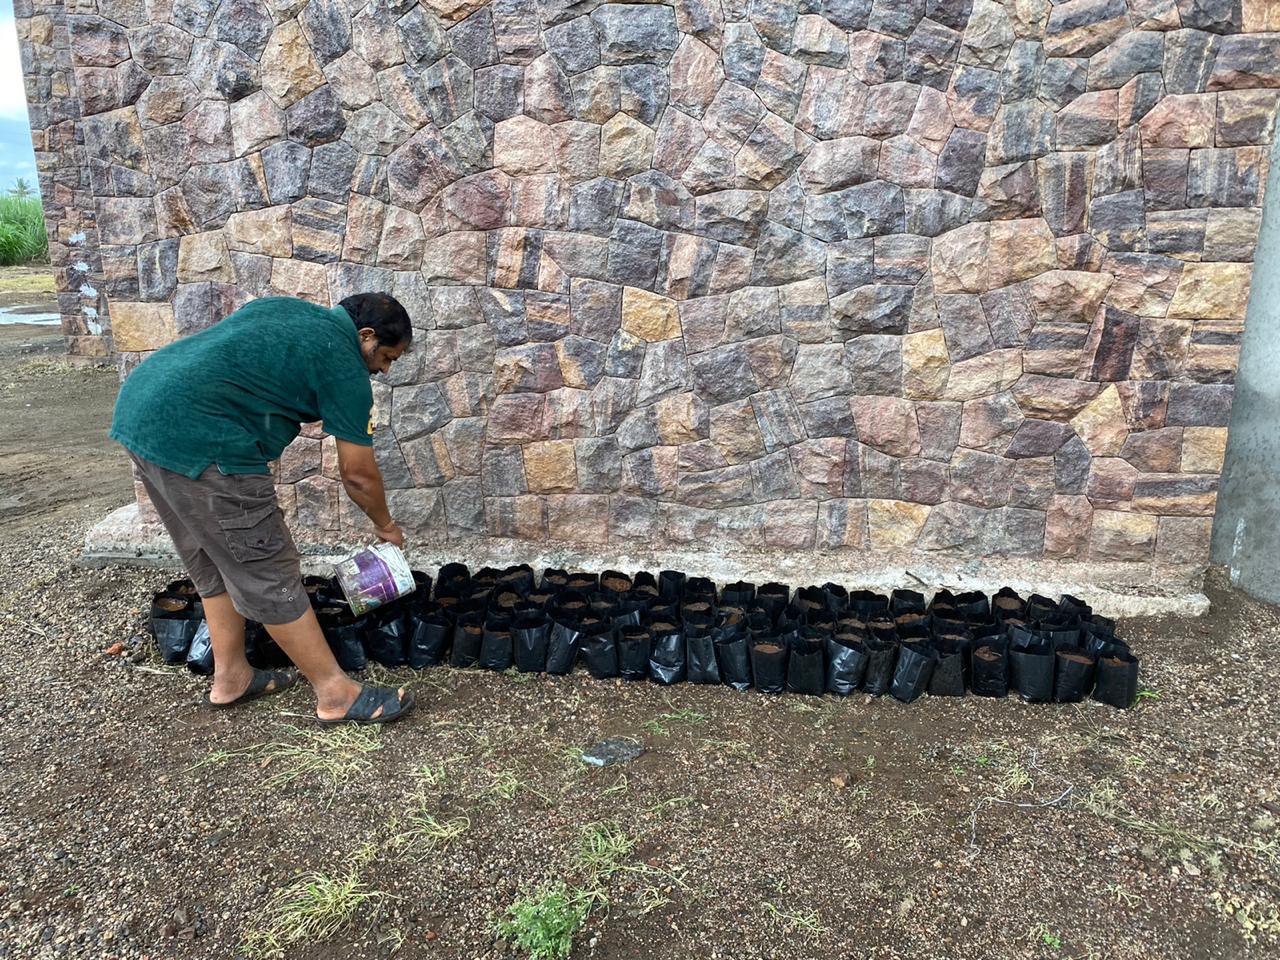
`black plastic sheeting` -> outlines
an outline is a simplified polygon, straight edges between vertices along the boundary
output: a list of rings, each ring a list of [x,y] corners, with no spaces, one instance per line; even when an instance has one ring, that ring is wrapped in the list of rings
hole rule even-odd
[[[1126,709],[1137,700],[1140,663],[1109,618],[1097,615],[1078,597],[1022,596],[1007,587],[990,596],[975,592],[895,590],[889,595],[829,583],[793,590],[784,584],[735,582],[718,589],[710,580],[678,571],[589,573],[548,569],[539,575],[527,565],[474,571],[452,562],[431,575],[415,571],[416,592],[359,618],[352,616],[334,580],[308,576],[304,583],[329,646],[343,670],[360,671],[370,663],[418,669],[440,665],[563,675],[580,666],[597,679],[713,684],[772,694],[890,696],[907,704],[923,696],[1017,696],[1030,703],[1097,701]],[[211,673],[213,660],[201,603],[190,581],[175,581],[154,596],[149,621],[162,660]],[[259,623],[246,629],[246,653],[256,666],[282,666],[289,660]]]

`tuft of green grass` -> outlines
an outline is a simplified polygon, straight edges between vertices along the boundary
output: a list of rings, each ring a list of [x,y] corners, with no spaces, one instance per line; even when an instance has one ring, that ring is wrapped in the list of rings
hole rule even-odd
[[[708,715],[689,708],[682,708],[660,714],[655,718],[645,721],[644,725],[647,730],[656,735],[664,735],[670,732],[670,728],[676,724],[687,725],[693,725],[705,723],[710,719]]]
[[[592,906],[593,898],[591,894],[578,888],[570,889],[560,880],[515,901],[506,911],[506,916],[495,925],[499,936],[527,954],[530,960],[563,960],[569,956],[575,936],[581,928]]]
[[[471,826],[470,819],[464,816],[442,821],[427,812],[419,811],[409,816],[404,829],[393,837],[393,845],[412,853],[423,852],[446,846],[463,835]]]
[[[269,788],[278,787],[300,779],[322,781],[334,794],[342,783],[371,769],[372,764],[367,755],[382,749],[379,727],[350,725],[305,729],[287,723],[281,728],[295,739],[266,742],[235,750],[216,749],[188,770],[223,763],[238,758],[252,759],[265,770],[274,771],[262,784]]]
[[[633,851],[636,842],[615,821],[607,820],[589,824],[584,828],[580,838],[578,862],[597,882],[608,878],[620,869],[624,860]]]
[[[775,923],[781,926],[786,933],[791,934],[802,930],[808,933],[819,934],[826,932],[826,928],[821,925],[818,913],[812,910],[803,912],[791,911],[781,908],[769,901],[762,901],[762,905],[765,911]]]
[[[42,206],[38,197],[26,197],[11,195],[0,197],[0,267],[48,260],[48,242]]]
[[[296,944],[313,944],[327,939],[349,924],[361,906],[383,899],[386,895],[370,888],[362,879],[359,865],[353,865],[341,876],[332,876],[318,872],[305,875],[276,893],[267,906],[259,923],[246,932],[242,945],[245,954],[254,960],[272,960],[283,956],[286,948]]]

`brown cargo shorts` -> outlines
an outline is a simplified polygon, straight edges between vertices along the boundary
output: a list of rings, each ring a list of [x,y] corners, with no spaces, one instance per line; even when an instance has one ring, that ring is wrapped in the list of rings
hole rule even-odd
[[[213,465],[194,480],[131,454],[142,483],[201,597],[229,594],[235,609],[246,618],[268,624],[289,624],[303,615],[311,606],[301,580],[300,557],[278,504],[271,475],[224,474]]]

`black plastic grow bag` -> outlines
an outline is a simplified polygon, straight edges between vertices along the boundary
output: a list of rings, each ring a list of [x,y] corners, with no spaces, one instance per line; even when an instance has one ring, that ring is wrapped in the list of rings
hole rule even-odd
[[[517,616],[512,625],[513,657],[517,671],[525,673],[543,672],[546,668],[549,640],[552,627],[550,621],[541,613]]]
[[[685,678],[687,666],[687,646],[683,630],[674,624],[667,622],[656,622],[651,625],[653,633],[649,664],[650,677],[660,683],[666,685],[682,682]]]
[[[1011,684],[1025,702],[1048,702],[1053,699],[1054,687],[1054,654],[1052,648],[1045,643],[1028,646],[1016,646],[1009,652]]]
[[[970,689],[975,695],[993,697],[1005,697],[1009,689],[1009,665],[1007,644],[998,637],[993,637],[982,641],[976,641],[970,658],[971,670]]]
[[[1056,661],[1054,692],[1054,700],[1058,702],[1082,702],[1092,689],[1096,658],[1083,648],[1066,646],[1058,648],[1055,655]]]
[[[513,665],[513,643],[510,618],[494,616],[488,619],[483,626],[480,651],[477,664],[480,668],[502,673]]]
[[[900,645],[898,657],[891,689],[892,696],[902,702],[909,703],[917,699],[927,691],[937,657],[936,653],[929,644],[909,642]]]
[[[549,636],[546,663],[546,673],[560,675],[567,674],[572,670],[578,656],[581,636],[577,623],[563,622],[554,619]]]
[[[692,683],[720,684],[721,680],[720,670],[716,656],[715,643],[713,633],[709,626],[686,624],[685,630],[686,644],[686,681]]]
[[[412,629],[409,637],[407,656],[409,666],[416,669],[442,664],[454,624],[452,617],[440,610],[419,611],[410,618]]]
[[[1101,656],[1097,662],[1092,698],[1120,709],[1128,709],[1135,703],[1137,695],[1140,660],[1126,651],[1114,651]]]
[[[751,664],[756,689],[762,693],[779,694],[783,693],[786,687],[787,671],[788,644],[785,638],[771,637],[752,643],[750,647]]]
[[[858,689],[865,673],[868,658],[861,638],[852,634],[838,634],[825,640],[826,654],[826,675],[825,690],[841,696],[850,695]]]
[[[408,661],[409,620],[404,606],[397,602],[378,609],[368,615],[368,625],[365,636],[365,645],[368,658],[384,666],[393,667],[405,665]]]
[[[953,637],[940,637],[933,642],[937,657],[929,682],[928,691],[931,696],[963,696],[965,692],[965,656],[967,641]]]
[[[641,624],[621,626],[617,631],[617,640],[619,675],[625,680],[633,681],[646,680],[649,675],[649,662],[651,651],[652,635],[649,627]]]
[[[897,641],[886,641],[874,637],[864,642],[864,648],[867,654],[867,664],[863,681],[863,690],[873,696],[881,696],[889,691],[894,674],[894,669],[897,653]]]
[[[825,656],[825,640],[831,634],[808,628],[791,637],[788,657],[787,680],[788,690],[795,693],[820,696],[824,692],[826,683]]]
[[[747,635],[740,629],[722,628],[715,632],[715,650],[718,660],[722,681],[736,690],[745,690],[750,688],[752,684],[750,645]]]
[[[582,624],[581,647],[581,656],[591,676],[596,679],[605,679],[619,676],[619,665],[615,635],[613,628],[607,621],[586,621]]]

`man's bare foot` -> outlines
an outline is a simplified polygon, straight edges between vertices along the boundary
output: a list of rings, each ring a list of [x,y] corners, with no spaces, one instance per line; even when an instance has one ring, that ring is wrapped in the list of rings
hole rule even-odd
[[[209,694],[209,701],[214,704],[227,704],[236,700],[246,692],[253,680],[254,671],[247,661],[224,668],[219,666],[215,671],[212,687]],[[268,689],[275,689],[273,680]]]
[[[322,720],[340,720],[345,717],[362,690],[362,685],[348,677],[334,684],[332,689],[326,688],[323,692],[318,691],[317,717]],[[384,708],[380,706],[371,714],[369,719],[376,719],[382,716]],[[397,690],[397,698],[403,702],[407,689],[402,687]]]

